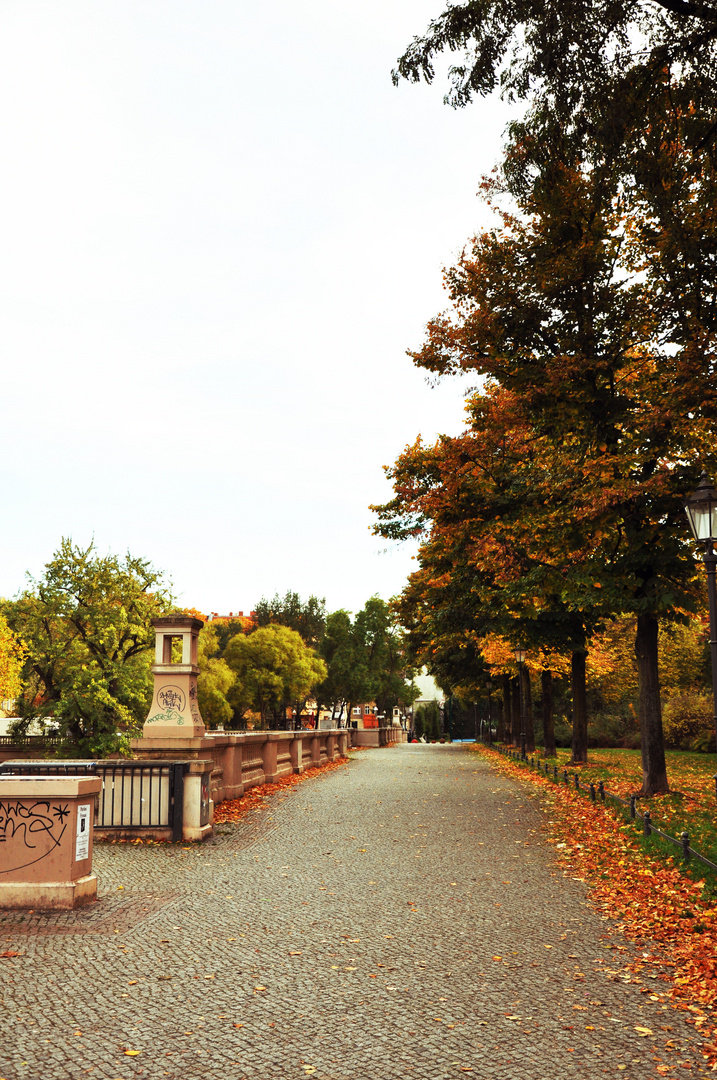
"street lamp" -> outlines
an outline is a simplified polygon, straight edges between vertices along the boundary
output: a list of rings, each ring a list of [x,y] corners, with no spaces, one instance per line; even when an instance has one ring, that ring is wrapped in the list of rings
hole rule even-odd
[[[518,664],[519,672],[520,710],[520,721],[521,725],[520,738],[520,752],[522,760],[526,760],[525,708],[523,680],[523,666],[527,651],[525,648],[519,646],[514,651],[515,657]]]
[[[492,726],[491,703],[491,692],[493,685],[492,679],[488,678],[485,684],[488,697],[488,744],[491,745],[492,741]]]
[[[711,663],[712,673],[714,725],[717,740],[717,589],[716,584],[717,556],[714,549],[717,538],[717,491],[711,485],[707,473],[703,470],[698,488],[685,502],[684,506],[692,533],[696,541],[704,545],[703,558],[707,574],[709,606]]]

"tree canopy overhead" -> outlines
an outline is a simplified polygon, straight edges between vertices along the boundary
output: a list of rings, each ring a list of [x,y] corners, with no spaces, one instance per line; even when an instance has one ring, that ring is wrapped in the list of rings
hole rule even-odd
[[[608,87],[626,89],[630,71],[641,75],[637,88],[643,92],[658,71],[674,65],[713,84],[717,67],[717,4],[695,0],[561,0],[547,4],[544,0],[470,0],[466,3],[449,4],[441,16],[431,21],[424,35],[416,36],[400,58],[393,73],[394,80],[434,81],[436,57],[444,53],[458,54],[448,73],[450,88],[445,99],[453,106],[465,106],[476,96],[484,96],[498,89],[510,99],[532,96],[548,101],[560,115],[573,117],[583,109],[592,109],[596,96],[602,100]]]

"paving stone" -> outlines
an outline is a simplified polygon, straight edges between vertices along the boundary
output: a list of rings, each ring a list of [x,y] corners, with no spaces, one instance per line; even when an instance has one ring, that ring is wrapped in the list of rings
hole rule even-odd
[[[625,944],[590,907],[583,884],[563,877],[541,835],[541,811],[531,792],[458,746],[407,745],[361,753],[347,766],[297,786],[200,846],[96,845],[94,864],[100,880],[100,900],[89,908],[69,913],[0,914],[2,948],[18,949],[22,956],[2,961],[2,999],[6,1036],[0,1049],[2,1080],[167,1079],[174,1080],[243,1080],[312,1076],[319,1080],[486,1078],[623,1077],[627,1080],[657,1080],[656,1057],[676,1066],[675,1075],[704,1075],[697,1037],[679,1014],[624,978]],[[655,1035],[640,1038],[634,1027],[648,1027]]]

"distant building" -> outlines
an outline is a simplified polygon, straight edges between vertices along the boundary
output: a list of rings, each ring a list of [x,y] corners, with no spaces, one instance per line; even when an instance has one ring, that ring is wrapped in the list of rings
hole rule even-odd
[[[442,689],[438,685],[432,675],[428,674],[424,667],[423,671],[413,679],[419,691],[418,696],[411,706],[411,713],[415,716],[419,708],[423,708],[428,705],[433,701],[437,702],[438,708],[443,708],[446,701],[446,697]]]
[[[227,615],[221,615],[216,612],[210,612],[206,619],[207,623],[227,623],[233,621],[240,622],[245,631],[256,627],[257,623],[256,611],[251,611],[247,617],[242,610],[236,612],[231,612]]]
[[[378,708],[374,701],[369,703],[353,706],[351,710],[351,726],[355,726],[359,730],[363,729],[378,728],[379,724]]]
[[[414,683],[419,689],[419,697],[413,701],[412,708],[414,715],[418,708],[427,706],[430,702],[436,701],[440,708],[445,702],[445,696],[437,684],[432,676],[428,674],[424,668],[420,674],[413,679]]]

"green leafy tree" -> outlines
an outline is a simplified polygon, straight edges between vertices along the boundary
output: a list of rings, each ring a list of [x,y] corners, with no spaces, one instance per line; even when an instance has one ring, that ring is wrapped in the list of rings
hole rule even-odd
[[[375,595],[369,599],[363,608],[355,616],[354,629],[359,655],[367,675],[367,687],[368,699],[376,702],[379,713],[389,716],[395,704],[409,705],[418,695],[418,691],[411,681],[413,670],[407,659],[403,634],[387,602]]]
[[[24,690],[20,703],[22,714],[55,719],[62,735],[75,741],[79,754],[95,756],[127,748],[129,737],[139,734],[151,700],[152,680],[150,669],[155,637],[151,619],[171,609],[171,594],[162,577],[148,561],[131,556],[98,555],[93,543],[83,550],[69,539],[65,539],[39,579],[28,578],[28,586],[15,600],[5,602],[2,609],[10,627],[25,642],[28,652],[23,669]]]
[[[327,677],[317,689],[317,697],[321,704],[345,707],[349,716],[352,703],[374,701],[380,713],[388,716],[395,705],[410,705],[418,694],[418,689],[412,684],[413,670],[406,653],[405,638],[388,604],[378,597],[372,597],[353,619],[347,611],[341,610],[328,615],[325,635],[320,646],[320,652],[327,665]]]
[[[250,635],[237,635],[229,642],[223,657],[237,678],[228,695],[236,714],[243,715],[250,709],[260,714],[263,727],[271,718],[276,728],[286,727],[286,710],[292,702],[304,700],[314,687],[326,677],[326,666],[313,650],[307,647],[297,632],[280,625],[269,625],[260,628]]]
[[[23,665],[27,655],[27,648],[9,626],[6,618],[0,614],[0,700],[16,699],[21,694]]]
[[[247,634],[253,632],[254,628],[251,624],[247,624],[238,619],[232,618],[225,621],[217,621],[213,620],[207,623],[207,628],[211,627],[216,639],[217,647],[217,655],[222,657],[230,640],[238,634]]]
[[[200,670],[198,681],[198,704],[202,718],[208,727],[215,728],[229,724],[232,720],[233,710],[227,696],[235,682],[236,676],[224,659],[219,656],[220,647],[216,629],[209,623],[200,632],[198,646],[198,663]]]
[[[313,648],[317,647],[324,634],[326,622],[326,609],[325,600],[312,595],[304,602],[298,593],[288,590],[282,598],[277,592],[271,600],[263,598],[258,602],[255,609],[258,626],[279,625],[285,626],[299,633],[305,643]]]
[[[371,687],[367,659],[355,631],[351,615],[342,609],[328,614],[324,636],[319,647],[319,652],[327,667],[327,676],[316,689],[317,706],[332,706],[335,714],[345,708],[348,716],[352,702],[371,700]]]

